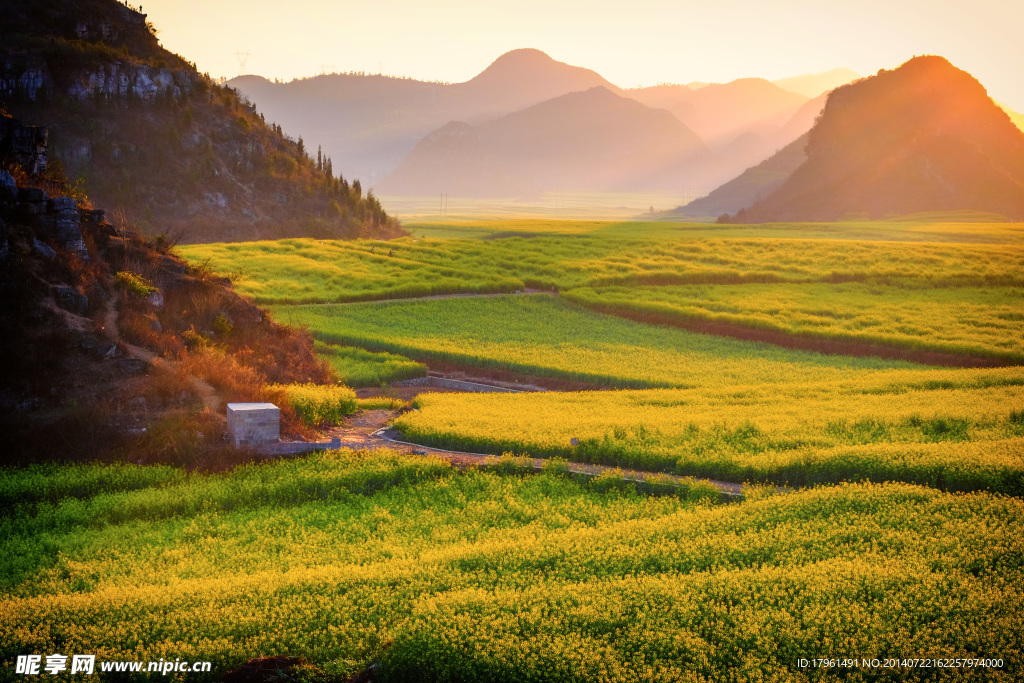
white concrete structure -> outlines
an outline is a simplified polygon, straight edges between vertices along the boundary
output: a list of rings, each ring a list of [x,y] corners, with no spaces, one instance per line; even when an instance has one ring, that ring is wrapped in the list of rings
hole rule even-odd
[[[269,403],[228,403],[227,410],[228,436],[233,446],[255,446],[271,442],[278,442],[280,438],[280,410],[276,405]]]

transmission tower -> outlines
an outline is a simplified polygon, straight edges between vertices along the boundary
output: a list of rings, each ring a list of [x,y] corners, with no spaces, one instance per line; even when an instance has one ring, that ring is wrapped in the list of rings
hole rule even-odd
[[[240,67],[239,71],[239,75],[244,75],[245,71],[245,66],[250,55],[250,51],[241,52],[243,51],[236,51],[235,54],[239,62]]]

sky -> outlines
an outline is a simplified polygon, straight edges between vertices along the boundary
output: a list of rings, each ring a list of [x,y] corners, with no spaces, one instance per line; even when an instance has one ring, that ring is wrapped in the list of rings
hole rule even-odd
[[[163,46],[196,63],[200,71],[230,78],[245,72],[283,81],[329,72],[358,71],[457,83],[472,78],[503,53],[516,48],[539,48],[557,60],[595,70],[610,81],[624,88],[664,83],[723,82],[745,77],[780,78],[847,67],[865,76],[900,64],[918,54],[938,54],[977,77],[997,101],[1024,112],[1024,80],[1019,73],[1024,61],[1024,0],[709,0],[635,0],[612,2],[601,0],[451,0],[437,3],[420,0],[144,0],[142,9],[156,25]]]

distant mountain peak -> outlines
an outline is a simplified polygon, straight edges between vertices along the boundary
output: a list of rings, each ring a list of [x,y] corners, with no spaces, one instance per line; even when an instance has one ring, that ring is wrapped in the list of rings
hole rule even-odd
[[[615,92],[619,89],[594,71],[555,60],[543,51],[531,48],[523,48],[507,52],[500,56],[478,75],[461,85],[469,88],[512,87],[523,87],[543,92],[543,97],[538,97],[537,101],[570,91],[583,90],[600,84]]]
[[[1024,217],[1024,134],[1012,124],[1007,114],[992,101],[981,82],[940,56],[927,55],[913,58],[897,68],[837,88],[829,94],[825,108],[808,136],[807,159],[777,190],[742,213],[745,221],[804,220],[832,220],[851,215],[881,216],[919,212],[965,210],[995,212],[1014,218]]]
[[[552,63],[557,62],[546,53],[538,49],[532,48],[518,48],[507,52],[501,55],[491,63],[491,67],[508,64],[537,63]]]

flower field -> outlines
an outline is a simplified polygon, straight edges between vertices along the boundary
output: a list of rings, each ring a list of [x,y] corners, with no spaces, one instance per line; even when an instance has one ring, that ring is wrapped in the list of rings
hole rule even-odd
[[[407,442],[507,456],[485,467],[458,469],[434,456],[338,451],[202,474],[168,466],[55,464],[0,470],[0,671],[26,653],[91,653],[104,660],[209,660],[214,671],[179,678],[211,681],[257,655],[302,657],[308,663],[287,680],[329,683],[372,672],[372,681],[1015,681],[1024,670],[1024,227],[963,216],[961,223],[924,215],[906,221],[746,226],[624,222],[503,220],[409,225],[413,236],[388,242],[295,240],[182,246],[179,251],[271,309],[274,320],[313,332],[317,350],[351,386],[375,386],[425,374],[430,364],[577,381],[604,390],[524,393],[424,393],[392,423]],[[884,346],[891,356],[935,361],[924,352],[1006,367],[939,367],[873,356],[831,355],[680,329],[706,324],[805,340]],[[405,410],[405,402],[388,396],[356,400],[350,389],[291,386],[279,390],[308,423],[335,421],[352,410]],[[569,460],[661,473],[639,486],[612,469],[588,479],[570,473]],[[742,500],[723,500],[708,478],[747,484]],[[526,457],[548,459],[538,474]]]
[[[377,353],[356,347],[346,347],[329,344],[318,340],[314,343],[317,354],[328,362],[336,372],[344,385],[357,388],[375,386],[396,381],[426,376],[428,370],[426,366],[404,357],[384,352]]]
[[[986,490],[1024,496],[1024,372],[1017,368],[990,370],[908,370],[871,374],[834,382],[705,387],[681,390],[516,394],[429,394],[418,397],[418,411],[403,415],[395,423],[407,439],[442,448],[488,453],[526,452],[535,457],[549,457],[733,481],[753,480],[800,486],[856,480],[913,482],[951,490]]]
[[[98,659],[155,660],[163,657],[213,661],[210,680],[260,652],[305,657],[311,664],[307,680],[339,680],[378,662],[374,680],[593,681],[821,680],[825,672],[800,667],[801,658],[855,658],[858,666],[844,671],[845,680],[906,680],[908,669],[871,668],[871,658],[985,658],[1001,662],[998,668],[976,666],[955,671],[958,680],[1015,680],[1023,663],[1024,509],[1019,499],[985,493],[953,494],[906,484],[848,484],[715,505],[672,496],[643,496],[622,488],[598,492],[585,484],[549,473],[524,477],[475,471],[459,472],[431,458],[342,452],[242,468],[221,475],[186,475],[172,468],[52,466],[5,472],[0,481],[5,552],[0,559],[0,659],[8,672],[16,655],[28,652],[94,653]]]

